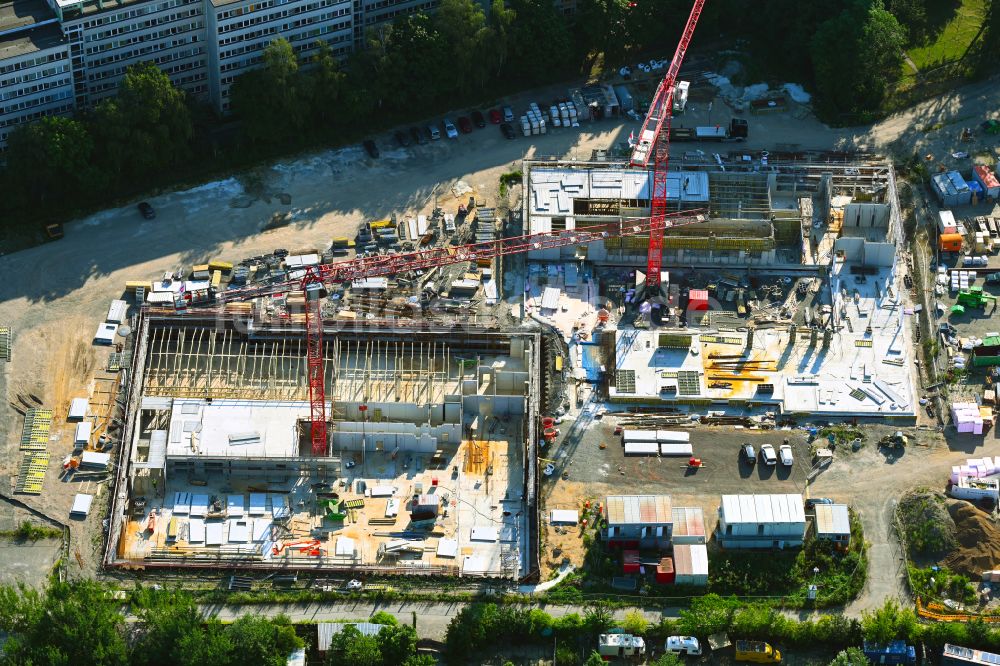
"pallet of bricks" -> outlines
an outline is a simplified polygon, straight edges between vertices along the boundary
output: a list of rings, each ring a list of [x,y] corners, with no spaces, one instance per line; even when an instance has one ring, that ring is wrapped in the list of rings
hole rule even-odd
[[[41,493],[45,475],[49,461],[49,454],[47,450],[52,420],[52,411],[47,409],[36,409],[27,410],[19,448],[22,454],[22,459],[15,489],[16,493],[37,495]]]
[[[4,326],[0,326],[0,359],[10,362],[11,360],[11,351],[12,343],[11,328]]]

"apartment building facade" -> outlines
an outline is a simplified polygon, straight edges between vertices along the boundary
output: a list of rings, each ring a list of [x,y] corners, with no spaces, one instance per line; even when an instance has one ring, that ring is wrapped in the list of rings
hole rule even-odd
[[[213,0],[208,12],[209,56],[209,92],[213,105],[222,112],[228,111],[230,88],[238,76],[260,65],[264,49],[274,38],[283,37],[290,42],[301,62],[306,62],[315,51],[319,40],[325,41],[337,57],[345,56],[351,49],[353,42],[354,0]]]
[[[0,3],[0,147],[6,146],[8,136],[15,127],[51,115],[64,115],[70,113],[74,107],[69,49],[58,25],[36,2],[18,2]]]
[[[363,42],[366,29],[410,13],[435,9],[441,0],[0,0],[0,150],[5,149],[7,136],[17,126],[51,114],[68,114],[91,106],[115,94],[129,66],[151,61],[168,74],[174,84],[198,99],[211,103],[218,112],[228,112],[230,88],[239,75],[260,66],[264,47],[279,36],[289,40],[303,63],[316,51],[318,39],[329,44],[335,56],[342,57]]]

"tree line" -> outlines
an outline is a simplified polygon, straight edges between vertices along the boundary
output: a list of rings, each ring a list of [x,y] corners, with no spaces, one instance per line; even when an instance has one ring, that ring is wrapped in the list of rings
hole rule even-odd
[[[134,617],[127,619],[123,612],[123,603],[106,587],[91,580],[71,583],[54,583],[43,591],[27,587],[0,586],[0,629],[6,636],[0,663],[21,666],[68,666],[73,665],[110,666],[247,666],[284,666],[293,651],[305,645],[287,617],[268,618],[247,614],[231,624],[224,624],[216,619],[204,619],[190,596],[180,591],[140,590],[132,594],[129,610]]]
[[[865,639],[881,644],[900,639],[912,645],[923,645],[932,653],[939,653],[945,643],[997,652],[1000,648],[1000,631],[982,621],[921,623],[912,609],[900,607],[895,600],[887,600],[882,607],[863,613],[860,619],[834,614],[821,615],[817,619],[795,620],[785,615],[780,609],[761,603],[749,603],[710,594],[692,600],[690,607],[680,611],[677,619],[666,619],[651,624],[638,612],[627,614],[622,622],[615,620],[607,607],[595,605],[582,614],[573,613],[556,618],[541,610],[489,603],[469,605],[463,608],[449,624],[446,635],[445,656],[449,664],[473,663],[475,657],[487,658],[514,645],[534,645],[554,649],[557,666],[573,666],[597,664],[593,649],[599,634],[615,628],[643,637],[648,648],[659,650],[669,635],[695,636],[704,643],[709,635],[724,633],[732,640],[742,639],[763,640],[777,644],[780,649],[816,651],[822,649],[835,656],[829,666],[864,666],[868,662],[859,648]],[[666,656],[653,663],[659,666],[677,666],[677,658]]]
[[[0,180],[0,244],[8,234],[37,234],[41,225],[151,189],[208,177],[275,156],[318,145],[345,143],[401,122],[414,122],[446,110],[497,99],[506,93],[541,84],[574,79],[650,56],[670,57],[689,12],[691,0],[579,0],[575,16],[560,16],[551,0],[493,0],[486,10],[475,0],[443,0],[435,14],[413,14],[369,30],[363,46],[341,63],[323,43],[303,63],[286,40],[277,39],[265,50],[262,68],[242,75],[231,88],[232,118],[219,118],[205,106],[194,103],[151,63],[139,64],[128,71],[115,96],[72,118],[47,118],[12,131]],[[929,0],[831,0],[827,2],[718,0],[707,3],[692,45],[720,65],[734,53],[750,55],[742,81],[798,81],[815,92],[816,109],[824,119],[852,123],[875,117],[900,72],[903,47],[927,42],[942,26],[942,3]],[[992,0],[975,53],[994,61],[1000,53],[1000,0]]]

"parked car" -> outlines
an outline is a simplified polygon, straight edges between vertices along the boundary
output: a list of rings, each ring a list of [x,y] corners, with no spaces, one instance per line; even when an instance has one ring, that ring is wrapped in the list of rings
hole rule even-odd
[[[394,134],[394,138],[400,147],[408,147],[411,145],[411,141],[409,137],[406,133],[401,130],[397,130]]]
[[[792,449],[790,445],[785,444],[779,447],[779,454],[782,464],[788,466],[792,466],[794,462],[793,454]]]
[[[696,637],[686,636],[669,636],[666,640],[664,646],[664,653],[680,655],[682,656],[687,655],[697,656],[702,654],[702,650],[699,642]]]
[[[756,464],[756,453],[752,443],[746,442],[741,445],[740,453],[742,458],[747,464],[752,465]]]
[[[374,141],[369,139],[363,142],[363,146],[366,151],[370,157],[374,159],[379,157],[379,151]]]
[[[64,237],[64,228],[62,223],[53,223],[45,226],[45,230],[47,237],[51,240],[56,240]]]
[[[548,463],[544,469],[542,473],[546,476],[551,476],[555,473],[556,469],[554,464]]]
[[[445,131],[446,136],[450,139],[454,139],[458,137],[458,131],[453,122],[450,119],[446,118],[442,121],[442,125]]]
[[[502,110],[503,114],[503,118],[505,122],[513,122],[514,118],[514,112],[510,106],[504,106]]]
[[[476,127],[483,128],[487,125],[484,117],[480,111],[477,110],[472,112],[471,116],[472,120]]]
[[[805,509],[812,509],[818,505],[829,505],[835,503],[833,499],[824,497],[818,497],[814,498],[807,498],[805,501]]]
[[[491,109],[488,113],[489,119],[492,124],[500,124],[502,121],[502,116],[500,111],[496,109]]]
[[[432,141],[441,139],[441,133],[439,129],[435,126],[428,125],[425,129],[426,135],[428,139]]]
[[[774,449],[771,444],[763,444],[760,449],[760,456],[766,466],[775,466],[777,462],[777,457]]]
[[[151,205],[147,202],[142,202],[137,205],[138,212],[139,211],[143,218],[148,219],[146,220],[154,219],[156,215],[155,211]]]
[[[500,129],[504,137],[509,140],[516,138],[516,134],[512,126],[508,123],[503,123],[500,125]]]
[[[426,143],[428,139],[426,138],[424,133],[420,129],[416,127],[410,127],[409,130],[410,136],[414,143],[422,145]]]
[[[471,133],[473,129],[472,124],[468,117],[462,116],[458,118],[458,126],[462,133],[466,134]]]

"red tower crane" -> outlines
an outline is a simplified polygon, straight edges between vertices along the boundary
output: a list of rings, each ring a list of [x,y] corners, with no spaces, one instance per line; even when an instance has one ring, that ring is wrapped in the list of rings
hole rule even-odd
[[[659,287],[662,262],[663,238],[667,205],[667,174],[669,162],[669,134],[672,115],[673,98],[677,77],[706,0],[695,0],[687,22],[668,70],[657,89],[632,154],[630,164],[634,167],[647,168],[652,154],[654,166],[651,199],[651,209],[646,281],[647,287]]]
[[[326,295],[326,286],[369,277],[383,276],[530,251],[586,244],[596,241],[651,233],[652,218],[629,218],[611,223],[555,232],[545,232],[457,246],[437,247],[408,253],[359,258],[307,268],[303,278],[270,285],[220,292],[216,300],[221,304],[282,293],[298,288],[304,290],[307,346],[307,365],[311,428],[311,451],[314,456],[324,456],[328,453],[321,299]],[[692,210],[667,214],[664,210],[660,217],[661,226],[670,218],[671,228],[705,221],[704,211]]]

